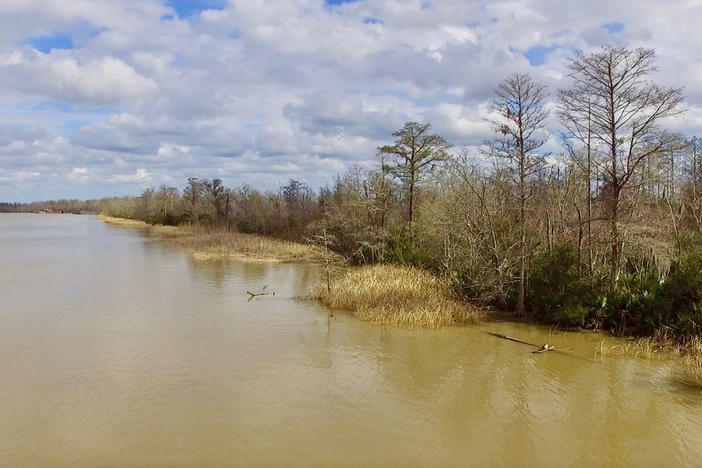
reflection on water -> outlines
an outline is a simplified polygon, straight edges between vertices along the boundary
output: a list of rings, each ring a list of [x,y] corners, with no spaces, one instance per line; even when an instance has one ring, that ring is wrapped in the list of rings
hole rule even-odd
[[[338,312],[330,319],[328,309],[295,298],[313,287],[317,273],[312,266],[199,262],[136,231],[105,226],[92,217],[36,215],[3,215],[0,224],[0,465],[193,465],[490,466],[695,465],[702,456],[702,394],[677,384],[671,377],[675,364],[623,358],[594,359],[594,349],[602,336],[591,334],[555,334],[535,326],[504,323],[437,330],[414,330],[373,326]],[[553,353],[533,355],[530,347],[489,336],[485,331],[504,333],[536,343],[575,348],[569,357]],[[246,290],[266,286],[277,293],[247,302]]]

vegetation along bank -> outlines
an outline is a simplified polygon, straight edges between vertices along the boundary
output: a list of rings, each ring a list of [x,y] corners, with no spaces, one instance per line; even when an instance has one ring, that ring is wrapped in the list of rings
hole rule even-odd
[[[594,53],[573,55],[563,89],[548,89],[526,74],[513,74],[499,83],[488,119],[495,136],[479,148],[454,148],[427,123],[407,122],[378,150],[375,168],[354,167],[323,188],[315,189],[295,179],[276,191],[262,192],[246,185],[230,189],[219,179],[189,178],[183,191],[167,186],[145,190],[140,196],[97,200],[72,207],[78,211],[103,211],[106,215],[180,227],[161,234],[207,255],[239,255],[240,250],[261,258],[277,257],[268,248],[256,247],[260,235],[281,240],[286,259],[306,258],[311,252],[284,242],[305,243],[331,250],[351,265],[392,265],[416,268],[405,281],[418,281],[428,293],[447,300],[511,310],[517,316],[566,327],[605,329],[619,335],[662,336],[681,343],[701,336],[702,307],[702,140],[668,131],[665,124],[684,110],[682,89],[655,84],[656,57],[653,50],[607,46]],[[340,290],[348,284],[347,296],[319,293],[326,303],[353,308],[358,316],[386,322],[420,323],[391,309],[403,305],[391,300],[386,308],[373,294],[358,296],[356,285],[376,281],[381,270],[357,270],[334,283]],[[429,326],[473,320],[447,305],[448,312],[425,322]],[[431,273],[440,286],[426,288],[424,273]],[[395,280],[394,270],[390,290],[411,296]],[[39,205],[11,206],[5,210],[38,209]],[[43,208],[62,209],[59,202],[44,202]]]

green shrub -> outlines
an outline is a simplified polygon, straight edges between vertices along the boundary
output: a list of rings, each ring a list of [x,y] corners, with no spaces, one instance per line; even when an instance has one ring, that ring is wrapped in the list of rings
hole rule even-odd
[[[554,310],[551,321],[564,324],[582,326],[590,313],[591,312],[589,308],[581,304],[567,304]]]
[[[688,240],[680,256],[672,265],[664,286],[665,294],[668,302],[666,310],[660,315],[663,323],[672,327],[680,334],[693,335],[700,335],[702,322],[702,247],[699,236]]]
[[[652,334],[666,324],[665,316],[669,306],[662,280],[654,269],[648,266],[640,267],[635,269],[629,268],[621,274],[616,286],[613,290],[607,291],[602,297],[600,309],[598,314],[604,326],[622,334],[638,334],[643,333]]]
[[[558,246],[550,250],[544,249],[537,251],[531,263],[529,282],[529,303],[531,310],[535,317],[541,320],[572,326],[583,325],[594,303],[595,294],[586,274],[582,270],[578,260],[577,252],[569,246]]]
[[[436,271],[440,270],[440,259],[433,255],[431,249],[425,248],[421,245],[419,236],[415,232],[413,240],[408,228],[403,226],[390,230],[383,256],[382,261],[389,263],[401,264],[418,266],[430,269]]]
[[[623,334],[653,334],[660,329],[667,329],[679,335],[700,335],[702,322],[702,247],[698,239],[693,239],[684,245],[680,254],[672,263],[668,275],[661,275],[652,262],[641,261],[637,262],[630,261],[618,281],[615,289],[606,292],[602,297],[599,316],[605,326]]]

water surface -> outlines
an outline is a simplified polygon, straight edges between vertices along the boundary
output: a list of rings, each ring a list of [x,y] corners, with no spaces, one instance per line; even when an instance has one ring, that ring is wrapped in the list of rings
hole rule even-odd
[[[93,217],[65,215],[0,215],[0,466],[240,465],[244,466],[692,466],[702,461],[702,394],[675,381],[675,363],[627,358],[596,358],[593,351],[603,336],[583,333],[550,335],[547,328],[507,323],[427,330],[378,327],[294,298],[311,290],[318,276],[313,266],[201,262],[138,231],[104,225]],[[484,331],[500,332],[532,342],[575,348],[570,355],[532,354],[530,347],[492,337]],[[245,291],[266,286],[277,294],[248,302]]]

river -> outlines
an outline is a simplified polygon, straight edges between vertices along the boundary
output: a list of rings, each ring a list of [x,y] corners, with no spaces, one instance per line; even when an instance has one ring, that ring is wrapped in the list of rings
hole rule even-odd
[[[377,326],[296,298],[310,291],[318,277],[314,266],[193,261],[191,257],[136,230],[107,226],[91,216],[0,214],[0,466],[532,466],[693,466],[702,461],[702,393],[675,380],[676,362],[619,357],[596,357],[594,351],[604,336],[592,333],[556,333],[533,325],[506,323],[424,330]],[[566,354],[531,354],[531,347],[489,336],[486,331],[508,334],[534,343],[576,348]],[[265,285],[277,294],[248,301],[246,290],[259,290]]]

